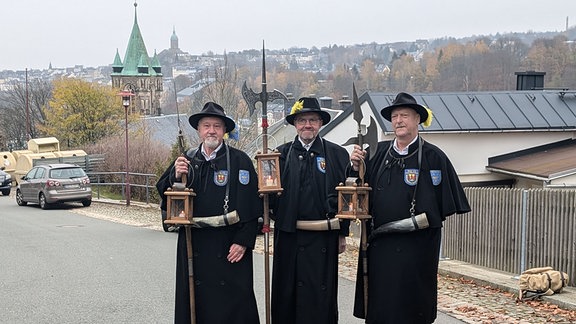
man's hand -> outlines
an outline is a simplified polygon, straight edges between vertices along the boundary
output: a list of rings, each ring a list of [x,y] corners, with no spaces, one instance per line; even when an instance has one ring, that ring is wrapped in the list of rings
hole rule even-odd
[[[188,174],[188,161],[185,157],[181,156],[179,156],[176,160],[174,164],[175,172],[175,178],[180,180],[183,174]]]
[[[229,250],[229,253],[227,257],[227,260],[232,263],[239,262],[243,257],[246,250],[246,247],[236,244],[232,244]]]
[[[351,160],[354,171],[358,171],[360,163],[364,163],[362,161],[364,160],[367,153],[366,151],[361,149],[362,148],[358,145],[354,145],[353,151],[351,152],[350,159]]]

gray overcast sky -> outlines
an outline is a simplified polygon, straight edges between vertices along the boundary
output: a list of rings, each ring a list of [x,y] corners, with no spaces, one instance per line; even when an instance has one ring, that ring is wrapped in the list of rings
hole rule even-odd
[[[138,21],[149,55],[167,48],[174,26],[179,40],[179,48],[191,54],[201,54],[210,51],[218,53],[261,48],[263,39],[268,49],[338,45],[349,45],[374,42],[381,43],[438,38],[448,36],[459,37],[510,32],[545,31],[565,31],[567,17],[569,26],[576,25],[576,0],[414,0],[410,1],[364,0],[345,1],[341,0],[240,0],[139,0],[137,9]],[[90,1],[68,0],[4,0],[1,5],[0,34],[0,70],[45,69],[51,62],[54,67],[70,67],[75,65],[96,66],[112,64],[117,48],[123,60],[134,19],[134,0],[100,0]]]

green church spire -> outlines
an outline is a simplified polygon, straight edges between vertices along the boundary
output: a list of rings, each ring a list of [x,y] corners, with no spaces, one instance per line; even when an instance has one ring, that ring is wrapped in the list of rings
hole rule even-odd
[[[135,9],[134,14],[134,22],[124,58],[123,70],[119,73],[122,75],[141,75],[143,74],[152,76],[157,74],[154,69],[150,65],[150,59],[138,24],[137,13],[137,4],[135,1],[134,5]]]

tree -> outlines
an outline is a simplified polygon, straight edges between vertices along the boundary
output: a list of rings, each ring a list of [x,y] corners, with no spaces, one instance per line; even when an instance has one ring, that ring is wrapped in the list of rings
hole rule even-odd
[[[547,72],[546,77],[547,87],[566,87],[574,84],[574,75],[575,53],[574,49],[569,47],[565,36],[557,36],[552,39],[537,39],[531,47],[525,60],[524,65],[530,70],[543,71]]]
[[[52,89],[52,85],[49,81],[34,79],[27,84],[20,82],[12,82],[9,89],[1,94],[0,107],[0,128],[3,132],[3,136],[6,142],[10,143],[10,147],[14,149],[25,149],[28,139],[28,135],[32,138],[39,137],[40,133],[38,126],[43,124],[45,119],[43,107],[46,106],[51,96]],[[26,134],[28,129],[27,120],[30,124],[30,134]],[[26,111],[28,108],[28,118]]]
[[[129,143],[129,172],[139,174],[156,174],[156,181],[162,174],[171,161],[180,153],[171,155],[170,148],[157,142],[152,138],[152,134],[141,127],[133,132],[131,127]],[[100,154],[104,156],[106,163],[99,166],[98,171],[117,172],[126,170],[125,141],[124,134],[119,133],[101,139],[95,143],[86,145],[83,149],[89,154]],[[147,193],[144,187],[150,184],[144,176],[130,176],[132,198],[141,201],[147,201],[148,198],[155,202],[159,200],[156,190],[151,190],[152,196],[147,198]],[[103,175],[104,181],[111,183],[120,183],[125,179],[123,174],[116,173]],[[108,189],[113,193],[122,194],[123,188],[119,186],[113,186]]]
[[[418,91],[425,86],[425,80],[424,75],[420,66],[414,59],[415,58],[405,53],[395,60],[392,67],[389,81],[391,90],[413,92]]]
[[[229,140],[227,143],[242,149],[246,148],[256,136],[257,125],[255,121],[255,116],[249,116],[248,108],[241,96],[241,83],[239,77],[240,71],[236,65],[231,65],[225,52],[221,61],[215,62],[213,67],[208,69],[202,73],[199,81],[207,85],[196,93],[193,98],[188,110],[190,115],[199,112],[207,101],[211,101],[220,105],[225,109],[226,115],[233,119],[236,123],[236,128],[234,132],[239,132],[239,141]],[[242,121],[252,118],[251,126],[241,127]],[[193,146],[199,143],[191,143]]]
[[[384,75],[376,70],[376,65],[373,60],[367,59],[362,62],[362,66],[360,74],[360,78],[362,82],[364,89],[374,91],[380,91],[384,90]]]
[[[216,102],[226,109],[226,113],[233,119],[238,119],[240,112],[236,111],[241,98],[238,89],[238,71],[236,66],[230,66],[226,54],[224,54],[224,59],[216,63],[213,69],[208,71],[208,78],[214,80],[203,89],[203,96],[207,102],[208,101]]]
[[[78,147],[90,143],[94,143],[103,138],[121,132],[121,122],[124,112],[117,91],[109,87],[76,79],[59,79],[54,82],[53,98],[44,110],[46,118],[45,124],[41,128],[44,133],[57,138],[67,147]]]

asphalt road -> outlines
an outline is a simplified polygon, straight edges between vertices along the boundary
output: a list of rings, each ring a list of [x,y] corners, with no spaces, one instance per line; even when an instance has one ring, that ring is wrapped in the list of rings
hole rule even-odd
[[[17,207],[13,196],[0,196],[0,323],[59,323],[173,323],[174,278],[176,234],[121,224],[89,217],[71,212],[71,208],[84,208],[79,204],[71,204],[61,208],[43,210],[36,206]],[[349,324],[364,323],[351,315],[354,290],[354,282],[341,278],[339,291],[340,323]],[[255,290],[261,315],[261,323],[265,323],[264,282],[264,257],[260,254],[254,254]],[[440,313],[436,323],[450,324],[463,322]]]
[[[38,206],[17,207],[14,198],[1,196],[0,201],[0,265],[0,323],[173,323],[174,268],[176,236],[168,233],[119,224],[75,214],[66,209],[41,210]],[[75,208],[82,208],[79,203]]]

